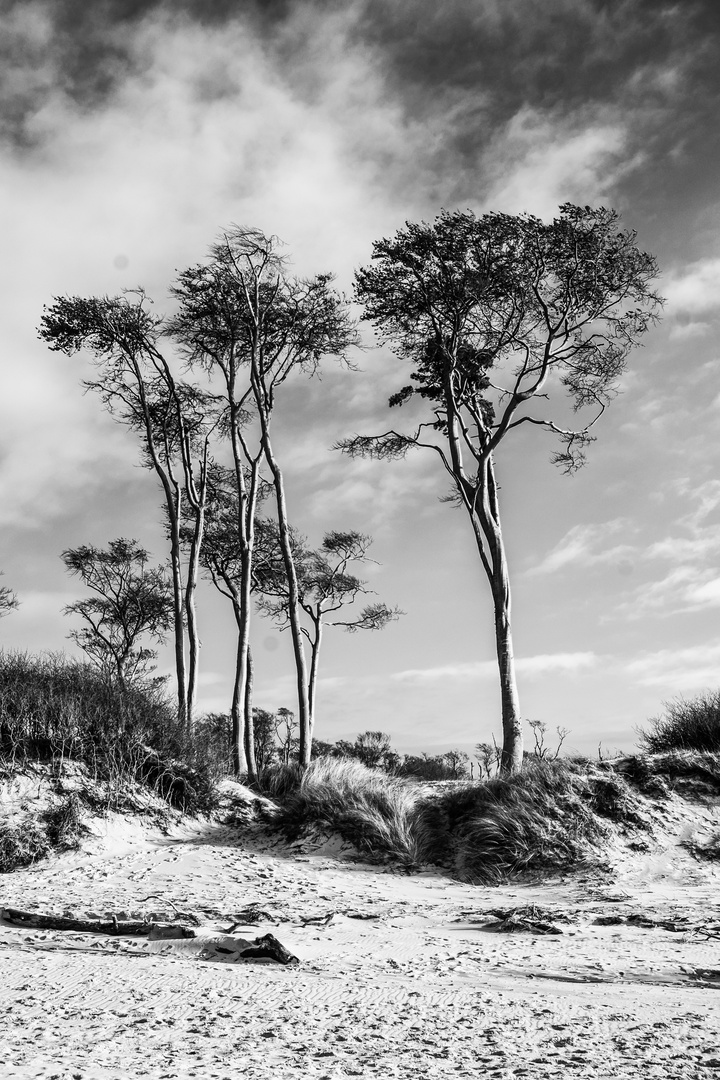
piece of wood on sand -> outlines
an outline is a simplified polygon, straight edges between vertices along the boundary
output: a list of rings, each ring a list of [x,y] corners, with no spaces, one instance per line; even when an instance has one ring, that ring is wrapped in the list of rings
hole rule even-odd
[[[12,908],[1,908],[0,919],[13,925],[29,928],[117,935],[146,936],[150,940],[186,939],[200,937],[195,929],[178,923],[167,924],[147,921],[121,920],[114,916],[109,919],[80,919],[63,916],[45,915]],[[275,936],[269,933],[253,940],[227,934],[210,939],[202,953],[209,959],[214,955],[232,962],[241,960],[268,959],[284,965],[299,964],[298,958],[289,952]]]

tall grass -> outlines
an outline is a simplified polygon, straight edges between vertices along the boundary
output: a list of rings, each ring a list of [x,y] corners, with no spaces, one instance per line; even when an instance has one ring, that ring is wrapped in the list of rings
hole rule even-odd
[[[664,753],[679,750],[693,750],[703,752],[720,752],[720,690],[712,692],[708,691],[691,699],[680,697],[665,704],[665,716],[651,718],[649,729],[637,731],[642,749],[651,753]]]
[[[564,760],[551,761],[528,757],[521,773],[449,789],[422,804],[418,825],[426,858],[448,865],[458,877],[471,882],[494,882],[517,873],[568,869],[586,864],[596,858],[609,831],[602,818],[626,820],[632,811],[625,804],[625,783],[618,779],[609,791],[607,777],[589,775],[580,765]]]
[[[283,773],[285,793],[277,823],[291,836],[298,836],[307,826],[316,825],[334,830],[369,856],[391,856],[410,866],[419,863],[422,857],[415,825],[416,809],[421,797],[419,786],[392,777],[381,771],[367,767],[357,760],[325,757],[313,760],[303,775],[294,783],[290,771]]]
[[[178,720],[177,711],[157,683],[123,689],[106,678],[96,667],[53,652],[34,657],[25,653],[0,651],[0,760],[17,764],[29,759],[60,761],[66,758],[84,762],[95,777],[115,784],[119,789],[126,779],[146,783],[175,807],[193,812],[209,810],[213,803],[213,780],[221,768],[221,753],[211,736],[201,728],[192,737]]]
[[[462,782],[434,791],[427,786],[394,778],[349,759],[320,758],[312,762],[304,776],[285,770],[277,788],[282,808],[276,822],[290,836],[299,836],[313,824],[332,829],[354,844],[361,852],[395,858],[407,867],[428,863],[441,864],[462,880],[492,883],[518,873],[571,869],[596,860],[608,834],[610,820],[630,825],[640,825],[634,794],[622,777],[566,760],[527,759],[523,771],[514,776],[482,782]]]

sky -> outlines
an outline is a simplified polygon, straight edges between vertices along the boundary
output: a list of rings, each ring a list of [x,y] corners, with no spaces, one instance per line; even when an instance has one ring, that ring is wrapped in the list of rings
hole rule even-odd
[[[561,203],[614,207],[660,265],[664,316],[631,356],[617,396],[598,425],[585,468],[570,478],[551,466],[552,440],[535,430],[505,441],[497,457],[501,504],[513,589],[513,626],[522,716],[568,732],[563,749],[590,754],[633,750],[640,728],[669,701],[720,685],[720,188],[720,10],[714,0],[393,0],[172,0],[6,0],[0,9],[0,296],[0,566],[21,607],[0,621],[0,648],[74,652],[63,607],[83,594],[59,559],[66,547],[134,536],[161,562],[165,557],[159,491],[152,474],[140,467],[137,444],[80,385],[92,370],[89,357],[50,353],[35,333],[44,307],[57,295],[112,295],[143,285],[160,313],[173,309],[169,289],[179,271],[201,260],[222,229],[239,222],[281,237],[296,274],[334,273],[338,289],[351,293],[354,270],[368,263],[374,242],[413,221],[432,221],[441,209],[534,214],[550,220]],[[340,437],[386,430],[388,395],[407,382],[407,369],[364,328],[354,372],[327,360],[320,380],[288,382],[274,423],[293,522],[315,544],[328,529],[357,529],[375,538],[364,576],[380,598],[406,614],[378,633],[327,632],[318,695],[317,737],[331,741],[383,729],[400,751],[433,753],[501,738],[491,602],[466,517],[441,500],[448,487],[432,453],[397,463],[351,460],[330,449]],[[226,600],[201,584],[201,708],[225,712],[231,693],[235,633]],[[288,637],[258,617],[253,629],[258,706],[294,708],[293,674]],[[164,651],[158,671],[170,672],[170,653]]]

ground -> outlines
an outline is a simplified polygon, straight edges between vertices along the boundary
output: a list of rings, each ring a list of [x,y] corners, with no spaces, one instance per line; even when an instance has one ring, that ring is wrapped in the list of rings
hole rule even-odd
[[[79,851],[58,855],[0,877],[0,906],[55,913],[173,914],[174,907],[198,914],[207,929],[196,940],[168,942],[0,926],[0,1074],[5,1077],[107,1080],[198,1078],[202,1080],[369,1077],[603,1078],[720,1078],[720,902],[718,865],[697,860],[676,842],[688,829],[669,813],[665,838],[657,830],[648,851],[619,853],[611,870],[490,888],[458,883],[432,869],[418,875],[362,864],[340,840],[317,837],[290,846],[259,830],[204,821],[177,821],[167,832],[112,813],[94,823],[94,834]],[[208,944],[252,904],[265,912],[258,923],[239,930],[247,938],[271,931],[300,960],[299,965],[207,962]],[[497,931],[499,912],[531,906],[524,915],[552,924],[560,933]]]

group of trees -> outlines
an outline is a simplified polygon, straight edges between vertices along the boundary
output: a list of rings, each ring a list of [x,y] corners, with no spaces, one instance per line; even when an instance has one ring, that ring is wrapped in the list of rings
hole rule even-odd
[[[62,553],[69,570],[81,576],[94,596],[70,607],[85,623],[73,636],[92,655],[91,640],[107,642],[120,679],[143,669],[150,654],[128,642],[142,607],[145,631],[157,639],[170,628],[174,634],[178,711],[189,727],[196,707],[199,643],[195,598],[199,573],[204,571],[231,603],[237,629],[237,656],[232,707],[232,743],[235,772],[257,774],[250,621],[255,607],[291,633],[296,674],[299,762],[305,767],[311,757],[319,657],[325,621],[349,630],[380,628],[400,613],[381,603],[370,603],[360,613],[339,618],[339,610],[368,591],[353,569],[366,559],[370,538],[358,532],[330,531],[315,550],[291,525],[285,478],[272,436],[276,402],[291,374],[314,375],[327,355],[351,368],[350,351],[360,340],[348,306],[327,275],[291,277],[275,240],[254,229],[232,229],[223,234],[205,261],[181,273],[172,289],[176,313],[165,319],[153,313],[144,292],[97,298],[60,297],[44,312],[39,333],[51,348],[69,355],[87,348],[95,358],[96,376],[86,382],[117,420],[139,435],[145,465],[154,471],[162,488],[169,546],[168,573],[148,570],[146,552],[132,541],[115,540],[106,553],[84,547]],[[529,215],[442,213],[433,224],[412,224],[374,245],[372,264],[357,272],[355,298],[385,343],[411,368],[408,382],[389,399],[391,408],[416,400],[422,413],[410,430],[349,437],[336,446],[348,454],[393,459],[419,446],[431,450],[452,481],[450,500],[466,509],[492,596],[502,704],[502,769],[511,773],[522,763],[522,731],[512,645],[509,573],[502,535],[495,461],[500,445],[511,433],[538,427],[561,440],[554,460],[568,471],[580,467],[595,424],[611,399],[628,353],[654,321],[660,299],[650,286],[658,268],[610,210],[565,205],[550,224]],[[103,575],[124,553],[133,603],[125,607]],[[160,606],[153,612],[139,602],[145,584],[153,584]],[[550,411],[551,391],[564,391],[558,411]],[[114,604],[117,636],[108,635],[108,614]],[[187,378],[173,373],[180,363]]]

